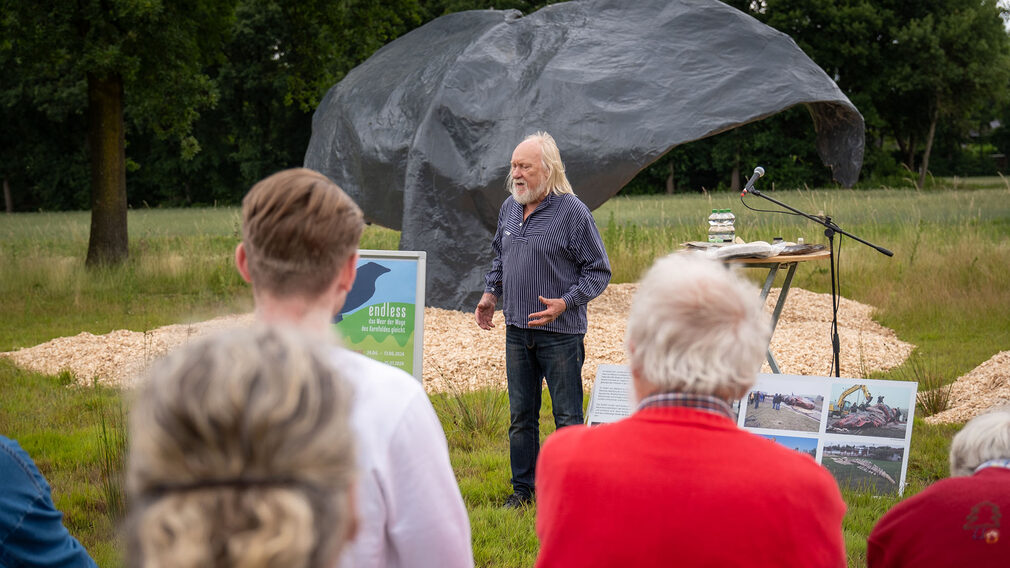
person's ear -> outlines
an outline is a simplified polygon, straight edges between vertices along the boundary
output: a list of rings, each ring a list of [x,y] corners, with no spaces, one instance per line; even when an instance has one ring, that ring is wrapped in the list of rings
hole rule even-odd
[[[248,258],[244,247],[244,243],[240,242],[236,247],[235,256],[235,263],[238,271],[244,280],[248,283],[252,283],[252,281],[248,266]]]
[[[345,294],[349,292],[353,286],[356,276],[356,268],[359,258],[359,254],[355,251],[347,260],[342,267],[338,276],[338,291]]]
[[[640,402],[649,396],[656,393],[659,390],[653,385],[641,377],[641,373],[634,365],[630,365],[630,371],[632,379],[632,384],[631,395],[633,406],[637,406]]]

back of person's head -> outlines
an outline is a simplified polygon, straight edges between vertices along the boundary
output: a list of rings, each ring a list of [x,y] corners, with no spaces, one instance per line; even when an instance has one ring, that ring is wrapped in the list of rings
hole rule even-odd
[[[155,365],[140,388],[131,411],[127,486],[130,508],[128,565],[134,567],[229,567],[324,568],[332,565],[356,526],[351,494],[355,474],[354,443],[349,424],[350,387],[327,362],[325,348],[289,329],[254,328],[230,331],[192,344]]]
[[[1003,460],[1010,459],[1010,406],[1006,406],[976,417],[969,421],[953,439],[949,456],[951,476],[971,476],[979,466],[991,460]]]
[[[707,259],[697,254],[677,253],[657,260],[640,282],[632,303],[626,331],[626,344],[632,369],[636,376],[658,391],[711,395],[727,400],[740,398],[753,385],[765,355],[771,333],[770,322],[755,286],[719,262]]]
[[[350,197],[324,175],[309,169],[299,168],[278,172],[256,183],[243,199],[242,216],[243,245],[248,259],[249,271],[254,287],[278,297],[287,297],[296,295],[317,296],[331,283],[343,264],[356,251],[364,226],[363,213]]]

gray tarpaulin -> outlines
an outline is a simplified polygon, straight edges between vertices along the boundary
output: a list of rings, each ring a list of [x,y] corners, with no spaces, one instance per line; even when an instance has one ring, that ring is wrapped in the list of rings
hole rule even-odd
[[[716,0],[590,0],[554,4],[525,17],[516,11],[469,11],[442,16],[386,45],[334,86],[316,110],[305,165],[332,178],[359,203],[370,221],[401,231],[401,250],[427,250],[427,303],[431,306],[472,310],[483,290],[483,277],[492,257],[491,241],[500,205],[507,195],[504,184],[512,149],[527,135],[542,129],[555,136],[576,194],[592,209],[601,205],[642,169],[679,144],[710,136],[805,103],[812,116],[820,155],[839,183],[850,187],[857,179],[863,155],[864,126],[862,117],[834,82],[785,35]]]

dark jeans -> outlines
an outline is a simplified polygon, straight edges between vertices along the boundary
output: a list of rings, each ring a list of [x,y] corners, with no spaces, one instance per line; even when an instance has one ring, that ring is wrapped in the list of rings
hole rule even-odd
[[[583,399],[581,371],[585,356],[583,334],[566,334],[507,326],[506,335],[506,367],[510,408],[510,424],[509,433],[512,482],[514,493],[526,496],[534,496],[535,467],[539,449],[539,414],[541,406],[542,380],[546,379],[552,402],[556,428],[583,423],[582,403]]]

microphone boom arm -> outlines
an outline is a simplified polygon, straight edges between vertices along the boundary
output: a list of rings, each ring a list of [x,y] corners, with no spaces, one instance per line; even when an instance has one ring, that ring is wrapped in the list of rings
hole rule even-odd
[[[832,236],[827,234],[827,231],[844,235],[872,248],[889,257],[893,257],[893,252],[887,249],[868,242],[840,228],[833,222],[829,216],[813,216],[792,207],[773,198],[766,195],[755,187],[753,187],[748,192],[771,202],[798,215],[822,225],[826,228],[826,236]]]
[[[838,320],[837,316],[839,291],[836,285],[837,281],[836,264],[834,246],[834,235],[837,233],[845,235],[863,244],[868,246],[889,257],[893,257],[893,252],[885,248],[872,244],[843,230],[834,223],[829,216],[815,216],[808,214],[766,195],[755,187],[745,188],[741,196],[741,201],[747,192],[767,200],[795,214],[806,218],[825,227],[824,233],[829,242],[831,282],[832,310],[832,328],[831,333],[833,361],[832,366],[835,377],[840,377],[840,340],[838,330]],[[763,176],[764,168],[758,167],[748,184],[750,187],[757,177]]]

